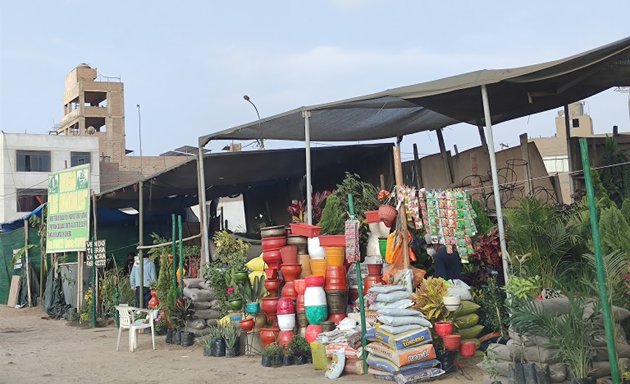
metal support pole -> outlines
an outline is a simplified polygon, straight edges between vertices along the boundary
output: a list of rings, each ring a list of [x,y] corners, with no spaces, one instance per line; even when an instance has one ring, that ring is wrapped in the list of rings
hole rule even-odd
[[[310,136],[310,123],[311,111],[303,111],[302,115],[304,119],[305,141],[306,163],[306,201],[307,223],[312,225],[312,190],[311,179],[312,175],[311,170],[311,159]]]
[[[569,110],[568,105],[564,105],[563,109],[564,109],[565,134],[566,136],[566,147],[568,159],[569,175],[568,173],[569,181],[570,192],[571,198],[576,190],[574,185],[573,178],[570,173],[574,171],[572,164],[571,137],[571,129],[569,119]]]
[[[531,175],[531,171],[529,154],[529,150],[528,137],[527,133],[519,135],[520,142],[521,156],[525,163],[524,171],[525,183],[525,188],[527,196],[531,196],[534,188],[532,179]]]
[[[446,150],[445,144],[442,131],[440,127],[436,132],[438,139],[439,146],[442,159],[446,176],[449,184],[452,184],[454,181],[454,177],[453,172],[451,168],[451,161],[449,153]]]
[[[486,127],[485,132],[490,162],[493,186],[493,190],[497,220],[497,224],[499,232],[502,261],[505,282],[507,285],[509,272],[508,255],[505,237],[505,233],[498,177],[495,152],[490,109],[487,90],[485,85],[481,85],[481,90],[485,121]]]
[[[171,248],[171,252],[173,259],[173,276],[172,278],[173,282],[173,286],[176,287],[177,285],[177,274],[176,276],[177,269],[176,240],[176,215],[172,213],[171,217],[172,221],[172,233],[171,240],[172,238]]]
[[[179,263],[179,288],[180,296],[183,296],[183,290],[184,286],[183,281],[184,276],[183,263],[183,243],[182,238],[183,240],[182,231],[182,219],[181,215],[177,215],[178,225],[178,237],[179,245],[178,249]]]
[[[196,157],[197,163],[197,176],[198,198],[201,194],[201,189],[205,189],[202,185],[200,178],[200,165],[203,160],[203,158],[199,153]],[[205,244],[203,235],[201,238],[201,245],[200,266],[200,270],[203,270],[203,268],[208,261],[204,258],[205,254],[204,249],[207,249],[207,244]],[[205,222],[205,202],[203,205],[199,205],[200,218],[199,217],[200,227],[200,233],[202,230],[202,228]]]
[[[616,350],[612,317],[606,283],[606,279],[603,262],[599,229],[598,222],[598,212],[596,206],[594,188],[592,182],[590,165],[587,139],[581,137],[579,140],[588,202],[589,206],[590,220],[596,265],[598,288],[602,309],[607,347],[613,384],[620,384],[620,379],[619,370]]]
[[[144,214],[143,191],[143,180],[140,180],[138,194],[139,192],[139,214],[138,218],[139,222],[139,233],[138,244],[140,247],[144,245],[143,243],[144,233]],[[139,248],[138,252],[139,264],[139,280],[140,280],[138,296],[139,297],[138,304],[139,308],[143,308],[144,304],[143,302],[144,288],[144,271],[143,250]]]
[[[198,153],[198,166],[199,200],[200,220],[202,240],[201,239],[203,257],[206,263],[210,263],[209,244],[208,226],[206,208],[206,195],[205,180],[204,165],[203,148],[206,144],[199,140]]]
[[[25,268],[26,276],[27,294],[28,306],[32,308],[32,300],[30,280],[30,264],[28,246],[28,220],[24,220],[23,225],[24,223],[24,236],[25,258]]]
[[[419,156],[417,144],[414,143],[413,145],[414,167],[416,179],[416,187],[419,189],[423,187],[423,183],[422,170],[421,163],[419,159]]]
[[[91,324],[92,328],[96,328],[96,302],[97,298],[96,293],[96,263],[95,256],[96,252],[95,246],[94,233],[93,231],[91,238],[92,260],[92,265],[91,269],[92,275],[92,293],[91,314],[92,312]]]

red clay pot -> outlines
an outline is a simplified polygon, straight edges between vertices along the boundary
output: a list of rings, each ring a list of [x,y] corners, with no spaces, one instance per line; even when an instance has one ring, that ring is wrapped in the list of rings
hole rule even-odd
[[[309,324],[306,329],[306,332],[305,337],[307,341],[309,344],[316,340],[317,336],[321,333],[322,333],[323,329],[321,325],[317,325]]]
[[[322,287],[324,286],[324,282],[325,280],[323,276],[316,275],[312,275],[305,278],[306,287],[316,287],[320,286]]]
[[[346,280],[346,272],[344,267],[342,266],[327,266],[326,277],[326,279],[339,279]]]
[[[264,284],[265,287],[271,296],[278,296],[278,292],[280,285],[280,281],[277,279],[265,279]]]
[[[291,314],[295,313],[295,308],[294,303],[292,298],[288,297],[282,297],[278,299],[277,304],[277,310],[276,314],[279,315]]]
[[[263,238],[262,241],[262,251],[278,250],[286,245],[287,239],[286,237],[270,237],[268,238]]]
[[[376,276],[368,275],[364,280],[364,285],[363,289],[364,293],[367,293],[370,287],[383,283],[381,276]]]
[[[384,222],[384,223],[389,229],[394,222],[398,213],[396,209],[394,207],[387,205],[380,205],[378,211],[380,220]]]
[[[252,318],[247,318],[245,319],[240,321],[240,327],[243,331],[247,333],[253,330],[255,323],[254,319]]]
[[[293,245],[286,245],[280,249],[280,252],[282,260],[282,264],[296,264],[298,263],[298,259],[297,246]]]
[[[347,316],[347,314],[345,313],[337,313],[335,314],[330,314],[328,320],[334,322],[336,326],[337,325],[339,324],[341,320],[345,319]]]
[[[443,343],[446,350],[451,351],[458,351],[460,346],[461,340],[461,335],[453,334],[449,335],[447,335],[443,337]]]
[[[281,267],[281,271],[284,278],[285,283],[292,282],[298,278],[299,278],[301,270],[301,265],[299,264],[283,264]]]
[[[294,288],[294,284],[293,282],[289,282],[284,285],[284,286],[281,292],[281,296],[284,298],[288,298],[292,300],[296,300],[298,295]]]
[[[440,336],[442,337],[453,334],[453,323],[449,321],[439,321],[434,324],[434,328],[436,333]]]
[[[273,264],[277,264],[281,263],[282,259],[281,254],[279,250],[269,250],[263,252],[263,261],[268,265]]]
[[[304,299],[304,295],[300,295],[298,294],[296,302],[296,312],[304,312],[305,310]]]
[[[369,275],[375,275],[382,276],[382,264],[367,264],[368,274]]]
[[[333,291],[342,290],[346,290],[348,289],[348,285],[346,280],[344,279],[328,279],[327,277],[326,282],[324,289],[327,291],[335,290]]]
[[[261,311],[267,315],[275,315],[277,311],[277,306],[279,298],[277,297],[266,297],[261,299]]]
[[[462,342],[461,345],[460,350],[460,354],[461,356],[466,358],[470,358],[474,356],[476,351],[476,343],[474,342]]]
[[[305,291],[306,287],[306,283],[304,279],[297,279],[293,281],[294,285],[294,287],[298,295],[303,295]]]
[[[260,333],[260,338],[264,346],[266,347],[271,343],[276,341],[279,335],[280,331],[280,329],[276,327],[267,327],[265,328],[261,328]]]
[[[293,339],[294,335],[293,331],[282,331],[279,333],[278,340],[278,344],[282,346],[284,346],[288,345],[291,341]]]
[[[274,280],[278,278],[278,270],[276,269],[271,269],[269,268],[264,270],[265,276],[267,280]]]
[[[365,216],[368,223],[378,223],[380,220],[379,215],[379,211],[377,210],[373,210],[375,211],[365,211]]]

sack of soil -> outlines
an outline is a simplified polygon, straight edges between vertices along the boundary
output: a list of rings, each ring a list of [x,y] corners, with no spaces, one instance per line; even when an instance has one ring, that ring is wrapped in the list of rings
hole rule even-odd
[[[207,289],[191,288],[185,287],[183,290],[184,296],[191,298],[193,302],[204,301],[212,301],[214,298],[214,294],[211,289]]]

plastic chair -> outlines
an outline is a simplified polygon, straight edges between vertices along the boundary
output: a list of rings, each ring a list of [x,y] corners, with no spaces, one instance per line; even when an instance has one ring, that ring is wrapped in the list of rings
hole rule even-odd
[[[150,310],[148,313],[148,322],[144,322],[143,320],[136,320],[135,315],[135,311],[138,311],[138,308],[133,307],[126,305],[120,305],[116,307],[119,315],[119,327],[116,350],[118,351],[119,349],[120,340],[123,329],[129,330],[129,351],[132,352],[137,348],[137,336],[136,331],[151,328],[151,333],[153,350],[155,350],[155,341],[154,334],[155,336],[154,319],[156,310]]]

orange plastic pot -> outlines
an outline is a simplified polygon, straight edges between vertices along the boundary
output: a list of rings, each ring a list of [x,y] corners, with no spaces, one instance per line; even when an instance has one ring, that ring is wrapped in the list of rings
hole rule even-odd
[[[389,229],[394,222],[398,213],[396,209],[394,207],[387,205],[380,205],[378,211],[380,220],[384,222],[384,223]]]
[[[453,334],[449,335],[447,335],[443,337],[443,342],[445,349],[452,352],[457,351],[459,350],[461,342],[461,335]]]
[[[345,261],[345,248],[335,247],[325,247],[326,256],[325,257],[328,266],[343,266]],[[339,250],[342,249],[342,251]]]
[[[379,215],[379,211],[378,210],[375,210],[371,211],[366,211],[365,214],[366,219],[368,223],[376,223],[380,221]]]
[[[474,342],[463,342],[462,344],[461,342],[460,352],[461,356],[466,358],[470,358],[474,356],[476,351],[476,343]]]
[[[316,259],[311,259],[310,262],[311,271],[313,275],[322,276],[326,277],[326,271],[327,263],[325,259],[324,260]]]
[[[299,277],[301,270],[301,265],[299,264],[283,264],[280,269],[284,278],[285,283],[291,282],[295,280]]]

